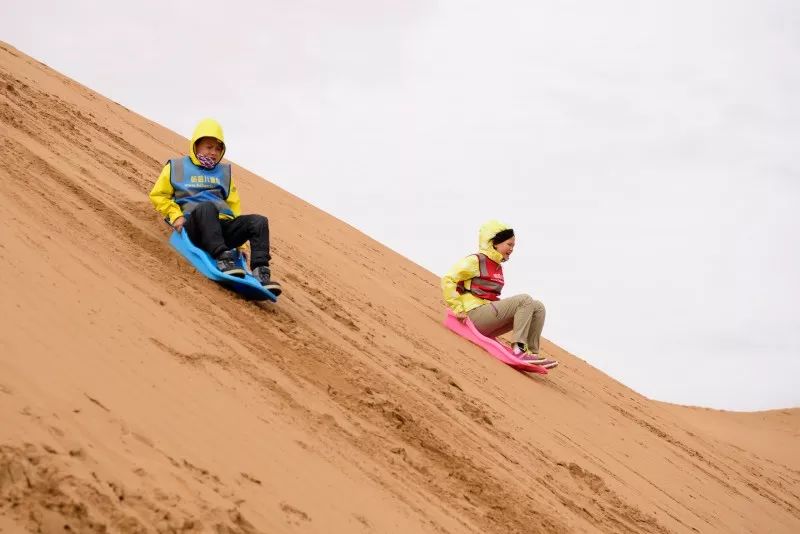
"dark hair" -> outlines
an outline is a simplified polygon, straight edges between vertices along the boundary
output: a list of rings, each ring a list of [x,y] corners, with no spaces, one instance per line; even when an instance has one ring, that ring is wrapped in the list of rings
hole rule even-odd
[[[509,228],[501,231],[496,234],[491,240],[492,245],[496,245],[505,241],[509,239],[514,236],[514,230]]]

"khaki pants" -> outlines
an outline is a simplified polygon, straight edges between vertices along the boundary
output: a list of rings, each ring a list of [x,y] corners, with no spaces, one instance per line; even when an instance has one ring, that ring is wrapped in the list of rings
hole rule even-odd
[[[528,295],[523,294],[485,304],[468,312],[468,316],[479,332],[488,337],[495,337],[513,330],[513,342],[523,343],[531,353],[538,354],[540,349],[540,338],[545,319],[545,307],[540,301],[534,300]]]

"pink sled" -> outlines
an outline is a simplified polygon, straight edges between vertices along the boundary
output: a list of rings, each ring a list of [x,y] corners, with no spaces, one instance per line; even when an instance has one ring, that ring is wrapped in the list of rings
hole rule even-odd
[[[443,325],[458,335],[476,344],[485,350],[495,358],[517,370],[521,371],[532,372],[545,375],[549,372],[543,367],[522,361],[513,354],[510,349],[495,339],[482,335],[468,318],[461,321],[455,317],[452,310],[448,310]]]

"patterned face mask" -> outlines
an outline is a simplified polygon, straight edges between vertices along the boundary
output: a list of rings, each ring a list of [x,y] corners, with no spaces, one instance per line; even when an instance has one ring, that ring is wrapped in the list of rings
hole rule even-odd
[[[203,155],[196,155],[201,164],[203,168],[212,169],[216,164],[215,158]]]

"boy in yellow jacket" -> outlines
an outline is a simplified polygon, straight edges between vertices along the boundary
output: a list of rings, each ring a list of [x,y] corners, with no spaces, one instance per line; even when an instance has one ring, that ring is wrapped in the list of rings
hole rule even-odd
[[[543,304],[526,294],[518,295],[501,300],[500,296],[504,283],[501,263],[507,261],[514,250],[515,238],[513,229],[493,219],[481,226],[479,233],[479,252],[461,259],[440,281],[445,302],[459,319],[469,318],[480,333],[488,337],[495,337],[513,330],[513,353],[525,362],[552,368],[559,362],[540,357],[540,339],[545,319],[545,309]]]
[[[204,119],[198,124],[190,141],[189,156],[170,160],[163,168],[149,196],[155,208],[164,216],[177,231],[186,231],[191,241],[212,256],[221,272],[234,276],[244,276],[244,271],[236,265],[234,249],[240,246],[245,258],[249,255],[252,273],[264,287],[277,296],[281,291],[280,284],[271,279],[269,245],[269,231],[267,218],[260,215],[241,215],[240,198],[231,175],[231,165],[220,162],[226,149],[221,125],[213,119]],[[245,247],[248,241],[252,252]]]

